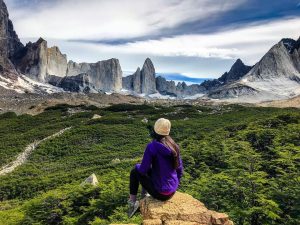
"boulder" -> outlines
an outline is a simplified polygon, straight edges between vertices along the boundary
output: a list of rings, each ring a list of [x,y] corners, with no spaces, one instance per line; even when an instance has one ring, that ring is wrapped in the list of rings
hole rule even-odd
[[[145,198],[140,202],[140,208],[144,222],[143,225],[209,225],[233,225],[232,221],[230,221],[228,216],[223,213],[218,213],[207,209],[204,204],[187,194],[178,192],[169,200],[165,202],[156,200],[151,197]]]
[[[102,116],[97,114],[94,114],[92,118],[94,120],[103,118],[102,117]]]
[[[83,181],[81,185],[89,184],[95,186],[99,185],[97,184],[99,183],[97,178],[95,174],[90,175],[84,182]]]

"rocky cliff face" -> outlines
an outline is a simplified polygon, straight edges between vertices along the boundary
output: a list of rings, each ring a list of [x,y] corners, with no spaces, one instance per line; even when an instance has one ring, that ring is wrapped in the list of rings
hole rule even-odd
[[[118,59],[110,59],[108,60],[100,61],[96,63],[75,63],[71,61],[68,63],[67,76],[73,76],[84,73],[88,75],[90,84],[95,90],[102,91],[120,91],[122,88],[122,72],[120,64]]]
[[[14,62],[18,71],[21,73],[26,75],[32,79],[37,80],[35,81],[46,82],[47,76],[52,75],[62,77],[66,76],[67,66],[67,57],[61,53],[58,47],[54,47],[48,48],[47,43],[44,39],[40,38],[37,42],[33,43],[29,42],[25,47],[21,49],[15,54],[14,58]]]
[[[0,0],[0,37],[1,35],[0,44],[0,73],[7,73],[11,72],[15,74],[16,74],[14,67],[11,61],[11,59],[17,51],[23,47],[23,46],[14,30],[12,22],[9,18],[9,16],[7,8],[3,0]]]
[[[36,42],[34,43],[29,42],[26,46],[16,53],[15,57],[14,58],[14,62],[18,71],[21,73],[26,75],[32,79],[37,81],[44,82],[46,78],[47,72],[47,42],[41,38]]]
[[[148,57],[145,62],[141,71],[141,92],[147,94],[152,94],[157,92],[156,87],[155,73],[155,69],[152,62]]]
[[[55,47],[47,48],[47,75],[55,75],[61,77],[62,77],[66,76],[67,66],[67,57],[66,55],[61,53],[58,47],[54,46]]]
[[[174,81],[168,81],[164,78],[160,76],[156,78],[156,87],[158,92],[164,95],[178,96],[177,95],[177,89],[176,85]]]
[[[149,58],[147,58],[141,71],[139,67],[137,70],[134,74],[123,78],[123,88],[133,91],[138,94],[142,93],[147,95],[152,94],[157,92],[155,70],[154,66],[152,62]]]
[[[29,43],[15,55],[14,60],[16,67],[20,73],[24,74],[32,79],[41,82],[46,82],[54,79],[53,77],[61,78],[60,86],[66,90],[80,90],[86,87],[79,88],[70,88],[70,82],[74,81],[76,87],[80,84],[89,84],[90,88],[100,91],[120,91],[122,87],[122,71],[118,59],[113,59],[102,61],[95,63],[80,63],[80,64],[70,61],[68,64],[66,55],[61,53],[58,47],[54,47],[48,48],[46,41],[41,38],[36,43]],[[51,84],[53,85],[58,82],[52,82]],[[78,79],[85,79],[81,80],[78,84]],[[82,74],[86,74],[86,76],[82,76]],[[66,84],[66,87],[61,85]],[[86,80],[88,75],[88,82]]]

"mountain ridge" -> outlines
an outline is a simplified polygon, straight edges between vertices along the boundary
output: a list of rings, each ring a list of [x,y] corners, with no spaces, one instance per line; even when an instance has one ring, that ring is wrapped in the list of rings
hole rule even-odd
[[[11,21],[4,1],[0,0],[0,17],[3,22],[0,27],[0,33],[4,38],[0,40],[0,86],[22,93],[29,92],[46,94],[64,91],[69,92],[94,93],[114,92],[122,93],[122,89],[126,89],[130,94],[146,97],[165,95],[167,97],[185,98],[193,96],[202,96],[202,98],[248,101],[264,101],[285,99],[300,95],[300,37],[297,41],[286,37],[272,47],[255,66],[246,66],[241,59],[237,59],[230,69],[217,79],[207,80],[200,84],[187,85],[185,81],[176,83],[156,74],[155,65],[148,57],[141,68],[137,68],[136,72],[131,75],[124,77],[119,60],[114,58],[93,63],[77,63],[67,59],[67,55],[62,53],[57,46],[49,47],[46,40],[40,38],[35,42],[29,42],[24,46],[20,41]]]

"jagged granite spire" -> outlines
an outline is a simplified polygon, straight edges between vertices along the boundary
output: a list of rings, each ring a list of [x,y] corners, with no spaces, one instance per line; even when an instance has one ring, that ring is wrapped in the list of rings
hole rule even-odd
[[[146,58],[145,62],[141,71],[141,92],[147,94],[152,94],[157,92],[156,88],[155,69],[152,62],[150,58]]]

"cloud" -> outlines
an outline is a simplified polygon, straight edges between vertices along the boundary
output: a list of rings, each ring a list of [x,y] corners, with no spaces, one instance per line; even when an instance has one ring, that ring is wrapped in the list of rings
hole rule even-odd
[[[26,7],[18,7],[20,1],[16,0],[10,0],[9,4],[11,16],[19,35],[23,38],[40,37],[59,39],[82,39],[97,40],[131,38],[157,34],[165,29],[169,29],[190,22],[203,20],[222,15],[222,13],[236,8],[246,0],[226,0],[217,0],[213,1],[209,0],[154,0],[150,1],[146,0],[112,0],[108,1],[102,0],[65,0],[49,2],[40,0],[40,5],[39,9]]]
[[[215,58],[230,59],[241,58],[250,64],[257,62],[261,56],[266,53],[269,48],[280,40],[285,37],[290,37],[295,39],[299,37],[299,31],[294,27],[299,27],[300,23],[300,17],[296,18],[292,18],[260,24],[252,24],[252,26],[224,31],[211,34],[180,35],[169,38],[162,38],[158,40],[154,40],[140,41],[118,45],[98,44],[92,44],[93,48],[99,49],[97,51],[130,54],[145,54],[151,56],[166,56],[170,57],[181,56],[207,58]]]

